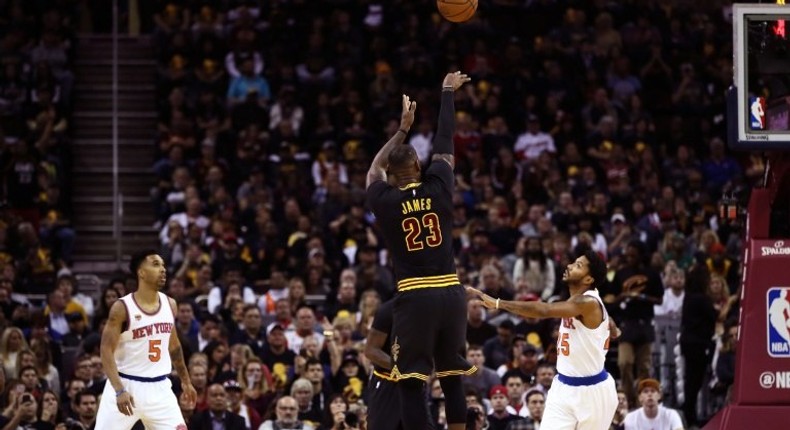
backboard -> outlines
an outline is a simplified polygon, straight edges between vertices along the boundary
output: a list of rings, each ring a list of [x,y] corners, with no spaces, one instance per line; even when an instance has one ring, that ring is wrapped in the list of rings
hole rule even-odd
[[[733,10],[734,84],[728,94],[728,139],[732,149],[747,150],[790,150],[790,27],[790,7],[776,4],[734,4]]]

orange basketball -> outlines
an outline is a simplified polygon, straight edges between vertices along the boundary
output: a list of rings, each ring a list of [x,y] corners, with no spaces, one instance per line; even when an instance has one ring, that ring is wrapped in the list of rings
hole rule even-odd
[[[467,21],[475,14],[478,4],[478,0],[437,0],[437,8],[440,14],[449,21],[458,23]]]

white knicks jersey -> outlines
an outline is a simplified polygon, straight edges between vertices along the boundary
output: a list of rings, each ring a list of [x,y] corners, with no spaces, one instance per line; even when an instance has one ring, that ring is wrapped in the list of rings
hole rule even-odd
[[[563,318],[561,322],[557,344],[557,371],[564,375],[574,377],[585,377],[599,374],[604,368],[605,357],[609,347],[609,318],[597,289],[585,291],[584,295],[593,297],[600,303],[603,314],[603,320],[597,328],[593,329],[587,328],[578,318]]]
[[[145,312],[137,304],[132,293],[119,299],[125,305],[128,316],[128,329],[121,333],[119,343],[114,355],[117,366],[119,372],[131,376],[151,378],[171,374],[172,366],[169,350],[170,335],[174,330],[174,314],[168,298],[165,294],[158,292],[160,305],[157,311],[151,314]]]

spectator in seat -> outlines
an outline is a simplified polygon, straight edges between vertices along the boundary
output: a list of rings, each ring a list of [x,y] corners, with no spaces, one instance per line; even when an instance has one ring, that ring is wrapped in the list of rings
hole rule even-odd
[[[66,315],[73,313],[80,313],[84,316],[84,311],[80,305],[73,301],[66,303],[62,290],[55,290],[48,295],[48,304],[43,313],[47,316],[49,321],[49,331],[54,341],[61,341],[65,335],[69,333],[69,327]]]
[[[40,421],[50,424],[53,428],[57,426],[58,423],[66,421],[59,404],[60,402],[56,391],[49,389],[44,391],[41,400],[41,404]]]
[[[247,406],[242,400],[243,398],[243,388],[236,380],[231,379],[224,382],[223,385],[226,391],[228,399],[228,411],[241,417],[244,421],[247,430],[255,430],[261,425],[262,419],[256,410]]]
[[[477,368],[473,374],[469,375],[462,375],[462,383],[475,388],[479,392],[489,392],[495,386],[500,384],[500,378],[495,371],[489,368],[485,367],[485,359],[482,347],[474,344],[470,344],[466,352],[466,358],[469,363]]]
[[[650,376],[652,365],[652,345],[655,339],[654,318],[654,305],[662,305],[664,292],[659,275],[645,264],[644,244],[638,241],[632,241],[626,248],[624,266],[616,272],[613,280],[604,292],[603,299],[609,313],[617,320],[622,330],[618,351],[618,361],[623,389],[629,397],[629,404],[635,397],[635,372],[637,379],[644,379]]]
[[[92,297],[79,292],[78,287],[78,282],[68,269],[61,269],[57,281],[56,288],[61,291],[67,304],[68,312],[77,311],[85,318],[86,324],[89,318],[93,316],[95,307]],[[80,309],[77,305],[81,306],[83,311],[80,313]],[[73,305],[69,306],[72,302]]]
[[[244,418],[228,410],[228,394],[222,384],[216,383],[209,386],[207,390],[208,396],[208,409],[194,414],[189,424],[189,429],[198,430],[211,430],[217,428],[228,430],[233,429],[242,429],[249,428],[246,424]]]
[[[298,419],[298,412],[299,408],[296,398],[289,396],[282,396],[277,402],[275,410],[275,419],[265,421],[258,430],[294,429],[295,430],[314,430],[315,426]]]
[[[166,243],[166,241],[169,236],[169,225],[170,221],[176,221],[184,230],[188,229],[191,224],[195,224],[204,231],[209,227],[210,221],[206,216],[202,215],[202,204],[199,198],[195,197],[186,200],[186,209],[184,212],[176,213],[170,216],[159,236],[162,243]]]
[[[30,393],[25,392],[19,395],[18,407],[11,412],[10,417],[4,415],[0,416],[0,425],[4,428],[14,429],[18,428],[29,429],[44,430],[50,428],[49,424],[39,420],[37,411],[39,403],[35,397]]]
[[[34,365],[51,390],[57,393],[61,393],[61,386],[60,371],[53,363],[52,345],[50,341],[40,338],[32,338],[30,342],[31,351],[35,354]]]
[[[467,326],[467,342],[471,345],[482,345],[490,339],[496,336],[497,330],[495,327],[485,320],[485,316],[486,312],[482,305],[481,301],[474,299],[468,301],[467,308],[468,321]],[[487,393],[487,390],[482,391]]]
[[[545,407],[546,394],[542,391],[537,389],[530,389],[525,395],[525,401],[529,413],[529,417],[538,429],[541,423]]]
[[[508,400],[508,404],[506,408],[507,412],[514,415],[522,417],[529,417],[529,410],[526,403],[524,401],[524,394],[527,387],[527,383],[520,374],[508,374],[503,380],[507,389]]]
[[[54,257],[63,266],[69,266],[73,264],[72,252],[74,247],[76,233],[71,224],[70,217],[61,198],[61,189],[57,184],[51,183],[47,185],[44,197],[39,205],[40,215],[40,220],[39,235],[43,244],[53,250]],[[90,314],[94,311],[91,307]]]
[[[266,106],[271,98],[271,91],[267,80],[254,70],[254,60],[251,58],[244,58],[240,64],[240,76],[232,78],[228,89],[227,96],[228,103],[232,106],[241,104],[247,100],[255,99],[259,105]]]
[[[89,328],[86,324],[83,316],[77,312],[76,312],[66,314],[66,319],[68,323],[68,333],[64,335],[61,342],[64,347],[78,347],[88,332]]]
[[[522,253],[521,257],[517,260],[513,270],[513,279],[525,278],[527,287],[527,291],[519,291],[519,293],[532,293],[537,295],[544,301],[548,300],[554,292],[555,284],[555,270],[553,261],[546,256],[543,250],[540,237],[529,237],[519,242]]]
[[[489,424],[488,430],[505,430],[509,428],[508,424],[513,421],[521,420],[522,418],[507,411],[508,401],[507,387],[500,385],[494,385],[489,392],[489,396],[491,403],[491,410],[488,415],[487,419]]]
[[[96,424],[96,414],[99,404],[94,393],[87,391],[80,391],[74,400],[76,407],[77,417],[82,428],[87,429],[93,428],[94,424]]]
[[[518,136],[514,148],[515,155],[518,160],[530,162],[536,160],[543,151],[547,151],[552,154],[557,152],[551,135],[541,130],[540,118],[533,114],[527,115],[527,131]]]
[[[623,426],[624,430],[637,430],[649,428],[676,430],[683,430],[684,426],[679,414],[676,410],[665,407],[660,403],[662,395],[659,381],[650,378],[639,381],[637,390],[641,407],[630,412],[626,415]]]
[[[268,367],[262,363],[258,357],[251,357],[239,372],[238,380],[243,390],[244,403],[249,407],[257,412],[261,416],[267,412],[271,402],[275,396],[278,389],[275,385]]]
[[[513,336],[514,324],[509,318],[502,321],[497,329],[497,336],[487,340],[483,347],[486,367],[493,369],[498,368],[508,361],[509,353],[514,338]]]
[[[244,329],[239,331],[232,335],[232,344],[241,344],[248,345],[252,350],[255,356],[259,356],[263,353],[265,341],[265,327],[262,326],[262,318],[260,310],[256,305],[252,304],[244,305],[243,314],[243,323]]]

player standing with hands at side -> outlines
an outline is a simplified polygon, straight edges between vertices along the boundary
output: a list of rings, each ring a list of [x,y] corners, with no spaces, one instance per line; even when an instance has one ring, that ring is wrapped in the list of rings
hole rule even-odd
[[[130,263],[130,270],[138,279],[138,290],[121,298],[112,307],[101,340],[101,360],[108,379],[103,393],[96,420],[96,430],[129,430],[139,418],[147,429],[162,430],[187,430],[186,425],[168,376],[174,367],[178,374],[186,401],[193,404],[196,400],[196,392],[191,383],[180,343],[175,332],[175,301],[159,291],[166,285],[166,267],[162,258],[153,251],[144,251],[133,256]]]
[[[466,288],[471,294],[479,297],[488,309],[501,309],[527,318],[561,318],[557,348],[557,375],[548,393],[541,428],[556,430],[607,430],[611,424],[618,402],[614,380],[603,367],[610,337],[617,337],[619,330],[609,318],[597,289],[604,283],[607,270],[605,262],[591,249],[567,266],[562,279],[569,285],[570,297],[567,301],[551,303],[507,301],[493,298],[471,287]]]
[[[400,396],[403,428],[413,430],[431,428],[424,392],[429,375],[435,370],[445,395],[447,422],[450,430],[463,430],[466,422],[466,402],[460,377],[475,370],[461,354],[464,350],[466,333],[466,296],[456,274],[451,236],[453,223],[454,151],[452,139],[455,123],[454,92],[471,79],[460,72],[448,73],[443,80],[438,124],[431,162],[423,175],[415,149],[410,145],[403,143],[414,120],[415,103],[404,95],[400,129],[377,153],[367,174],[367,199],[392,257],[398,291],[393,301],[392,362],[390,376],[395,379]]]

